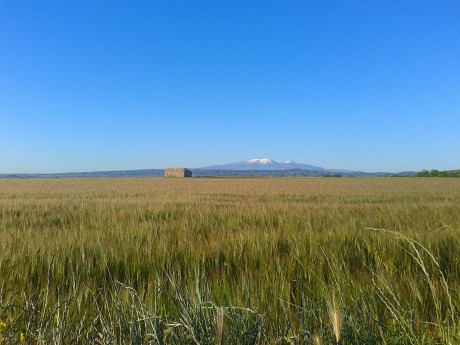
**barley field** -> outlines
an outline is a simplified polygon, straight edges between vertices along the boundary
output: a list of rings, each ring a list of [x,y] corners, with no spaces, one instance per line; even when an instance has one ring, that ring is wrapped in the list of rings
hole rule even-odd
[[[151,178],[121,179],[0,179],[0,343],[55,344],[417,344],[460,344],[460,180],[452,178],[319,179],[243,178],[211,178],[173,179]]]

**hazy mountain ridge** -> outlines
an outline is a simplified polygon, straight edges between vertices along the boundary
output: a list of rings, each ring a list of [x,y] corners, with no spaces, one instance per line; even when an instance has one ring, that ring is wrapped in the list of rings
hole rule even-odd
[[[136,170],[126,170],[104,171],[80,172],[51,173],[45,174],[41,173],[31,174],[0,174],[0,178],[80,178],[103,177],[159,177],[163,176],[164,170],[162,169],[140,169]]]
[[[192,169],[193,176],[198,177],[381,177],[404,176],[415,176],[417,172],[403,172],[395,174],[388,172],[378,172],[372,173],[356,171],[347,172],[327,171],[316,170],[296,169],[272,170],[230,170]]]
[[[372,173],[355,171],[349,172],[341,172],[298,169],[272,170],[234,170],[190,169],[195,177],[380,177],[403,176],[415,176],[418,172],[403,172],[395,174],[388,172],[378,172]],[[55,173],[49,174],[0,174],[0,178],[120,178],[163,177],[164,169],[144,169],[142,170],[106,171],[84,172]]]
[[[213,165],[200,168],[198,169],[211,170],[284,170],[301,169],[315,171],[328,171],[328,169],[321,167],[290,161],[286,161],[281,163],[273,160],[269,158],[263,158],[259,159],[252,159],[245,161],[224,164],[218,165]]]
[[[408,171],[396,173],[384,172],[371,172],[353,171],[341,169],[330,169],[291,161],[277,162],[269,158],[263,158],[259,159],[255,158],[246,161],[215,165],[200,168],[190,169],[195,177],[379,177],[402,176],[416,176],[418,172]],[[40,173],[34,174],[0,174],[0,178],[85,178],[112,177],[116,178],[123,177],[162,177],[164,173],[164,169],[139,169],[137,170],[97,171],[87,172],[77,172],[55,173],[44,174]]]

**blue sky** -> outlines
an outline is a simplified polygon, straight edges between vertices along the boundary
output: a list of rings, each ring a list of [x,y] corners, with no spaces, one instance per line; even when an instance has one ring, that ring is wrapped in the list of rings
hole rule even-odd
[[[266,157],[281,161],[290,160],[331,168],[371,171],[391,171],[460,168],[460,2],[454,1],[164,1],[3,1],[0,5],[0,173],[24,173],[159,168],[170,166],[196,167]]]

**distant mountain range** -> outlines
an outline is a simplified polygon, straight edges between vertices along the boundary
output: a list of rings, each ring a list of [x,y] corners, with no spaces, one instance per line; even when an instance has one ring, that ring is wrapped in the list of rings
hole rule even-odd
[[[35,174],[0,174],[0,178],[82,178],[105,177],[159,177],[163,176],[164,170],[162,169],[142,169],[138,170],[127,170],[105,171],[79,172],[52,173],[46,174],[37,173]]]
[[[194,176],[224,176],[271,177],[320,177],[324,176],[359,177],[378,177],[401,176],[415,176],[417,172],[408,171],[395,174],[388,172],[373,172],[373,173],[358,171],[354,171],[342,169],[329,169],[317,166],[291,161],[278,162],[268,158],[256,158],[245,161],[230,163],[219,165],[212,165],[196,169],[192,169]]]
[[[206,166],[201,168],[191,169],[194,177],[340,177],[379,177],[402,176],[415,176],[418,172],[409,171],[396,173],[384,172],[373,172],[373,173],[340,169],[328,169],[316,166],[291,161],[277,162],[269,158],[263,158],[261,159],[251,159],[247,161],[238,162],[219,165]],[[0,178],[80,178],[103,177],[159,177],[163,176],[163,169],[144,169],[140,170],[99,171],[87,172],[75,172],[44,174],[0,174]]]
[[[346,173],[350,172],[349,170],[331,169],[327,169],[320,167],[291,161],[277,162],[269,158],[265,158],[257,159],[258,158],[245,161],[225,164],[221,165],[214,165],[201,168],[207,170],[285,170],[300,169],[304,170],[317,171],[339,173]]]

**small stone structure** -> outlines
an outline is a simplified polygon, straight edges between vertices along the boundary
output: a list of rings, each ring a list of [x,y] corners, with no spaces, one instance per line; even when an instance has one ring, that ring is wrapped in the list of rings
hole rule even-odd
[[[164,177],[174,177],[181,178],[188,177],[192,177],[192,172],[189,170],[185,168],[166,168],[164,171]]]

